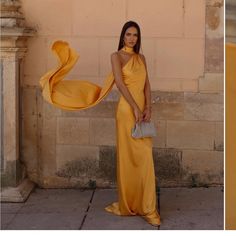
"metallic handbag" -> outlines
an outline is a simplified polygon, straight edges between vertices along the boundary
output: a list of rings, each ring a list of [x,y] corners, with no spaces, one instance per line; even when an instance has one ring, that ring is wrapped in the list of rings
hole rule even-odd
[[[140,123],[135,123],[135,125],[131,130],[131,136],[134,138],[139,138],[152,137],[156,136],[156,129],[154,124],[155,123],[151,121],[149,122],[143,121],[139,124]]]

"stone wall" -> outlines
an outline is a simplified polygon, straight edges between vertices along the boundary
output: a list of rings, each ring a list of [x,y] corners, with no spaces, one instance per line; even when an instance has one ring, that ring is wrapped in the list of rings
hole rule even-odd
[[[97,8],[97,1],[72,0],[68,1],[59,0],[41,1],[22,0],[22,10],[26,18],[27,24],[37,29],[38,36],[29,40],[29,49],[24,64],[24,79],[21,86],[23,96],[22,101],[22,158],[26,166],[29,178],[44,188],[63,187],[80,187],[93,185],[95,180],[98,187],[114,187],[116,183],[116,148],[115,111],[119,95],[116,85],[108,96],[99,104],[92,108],[77,112],[64,111],[51,106],[43,100],[38,82],[41,76],[56,65],[55,56],[50,52],[50,47],[55,40],[60,39],[68,41],[80,54],[80,58],[68,77],[70,79],[85,79],[101,85],[110,70],[110,54],[117,48],[120,31],[124,22],[131,19],[136,21],[141,25],[143,42],[142,47],[147,60],[152,93],[153,107],[153,119],[157,126],[158,135],[154,140],[153,150],[156,174],[160,186],[198,186],[223,185],[223,148],[224,90],[223,57],[223,0],[162,0],[156,1],[150,0],[148,5],[144,1],[122,0],[103,0],[103,8]]]

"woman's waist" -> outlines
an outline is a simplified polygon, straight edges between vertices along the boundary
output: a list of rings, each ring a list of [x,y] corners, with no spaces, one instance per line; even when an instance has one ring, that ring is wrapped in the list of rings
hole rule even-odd
[[[128,83],[124,81],[125,86],[127,87],[130,92],[134,92],[141,93],[144,91],[145,84],[141,83]]]
[[[144,96],[144,89],[143,87],[135,86],[127,86],[128,91],[130,92],[132,96],[136,97],[140,97]]]
[[[131,95],[135,101],[135,102],[139,104],[143,104],[143,103],[145,100],[145,95],[143,90],[141,91],[135,91],[137,90],[133,91],[129,90],[129,91]],[[121,94],[120,99],[119,97],[119,102],[120,104],[124,104],[128,105],[129,104],[125,97]]]
[[[126,75],[125,77],[123,74],[123,81],[126,86],[133,87],[143,88],[145,84],[145,77],[143,76],[130,76]]]

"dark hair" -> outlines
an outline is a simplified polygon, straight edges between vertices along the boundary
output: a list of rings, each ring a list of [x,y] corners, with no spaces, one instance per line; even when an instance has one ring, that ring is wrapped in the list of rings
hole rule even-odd
[[[140,50],[141,42],[141,33],[139,25],[135,22],[133,21],[129,21],[125,23],[123,27],[120,35],[120,39],[118,48],[118,52],[122,47],[123,49],[124,44],[123,43],[125,33],[127,29],[131,27],[135,27],[137,30],[138,34],[138,38],[136,43],[134,47],[134,52],[138,54]]]

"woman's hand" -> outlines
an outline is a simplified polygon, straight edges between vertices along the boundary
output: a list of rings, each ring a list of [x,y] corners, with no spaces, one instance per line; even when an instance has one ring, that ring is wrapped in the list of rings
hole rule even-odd
[[[136,123],[140,123],[143,119],[143,114],[139,108],[137,107],[135,107],[134,110],[134,112]]]
[[[146,107],[143,112],[143,120],[147,122],[150,122],[151,116],[151,108],[150,107]]]

